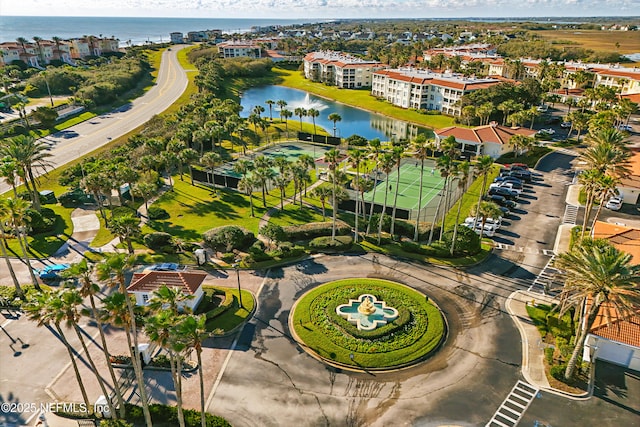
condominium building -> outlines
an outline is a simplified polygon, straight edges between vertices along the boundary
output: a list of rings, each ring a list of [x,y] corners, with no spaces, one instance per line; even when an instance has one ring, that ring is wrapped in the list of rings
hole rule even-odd
[[[304,73],[306,78],[315,81],[319,81],[342,88],[367,88],[372,86],[372,74],[377,71],[385,69],[387,66],[377,61],[369,61],[338,52],[330,51],[319,51],[307,54],[304,58]]]
[[[434,110],[453,116],[460,115],[460,107],[458,103],[462,96],[475,90],[487,88],[500,83],[498,78],[473,78],[455,74],[437,73],[427,70],[408,68],[400,69],[381,70],[374,72],[372,76],[372,95],[386,100],[394,105],[404,108],[410,108],[422,110]]]
[[[264,38],[262,39],[238,40],[229,40],[216,44],[221,58],[226,58],[244,57],[255,58],[260,58],[266,56],[263,51],[277,48],[277,39]]]

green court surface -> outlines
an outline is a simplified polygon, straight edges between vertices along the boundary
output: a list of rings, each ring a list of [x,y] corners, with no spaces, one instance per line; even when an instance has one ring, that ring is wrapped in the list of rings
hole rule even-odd
[[[250,154],[243,158],[248,160],[252,160],[261,155],[264,155],[273,159],[280,157],[284,157],[290,162],[294,162],[298,160],[301,155],[305,154],[310,156],[316,160],[324,156],[324,153],[332,147],[319,146],[311,144],[291,142],[279,144],[272,147]],[[233,169],[235,162],[230,162],[215,168],[215,174],[224,175],[241,178],[240,174],[236,173]]]
[[[415,210],[423,208],[433,202],[437,204],[437,197],[444,184],[444,180],[440,175],[438,170],[434,168],[434,162],[429,161],[425,163],[423,179],[422,203],[419,203],[420,179],[420,162],[415,160],[404,161],[400,168],[400,177],[397,202],[397,207],[401,209],[411,210]],[[384,203],[385,191],[385,185],[388,185],[387,204],[389,206],[393,205],[395,193],[395,188],[398,177],[398,171],[394,170],[390,175],[388,181],[379,182],[375,195],[375,203],[381,205]],[[365,193],[364,198],[366,202],[372,202],[373,191]]]

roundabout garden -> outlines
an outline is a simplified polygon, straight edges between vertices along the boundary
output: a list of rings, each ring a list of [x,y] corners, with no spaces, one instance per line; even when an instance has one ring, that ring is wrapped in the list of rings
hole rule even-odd
[[[445,340],[447,329],[445,320],[439,308],[425,295],[407,286],[391,281],[367,278],[349,278],[326,283],[305,293],[295,304],[289,319],[291,328],[296,339],[308,353],[328,363],[357,370],[388,370],[410,366],[423,360],[438,349]]]

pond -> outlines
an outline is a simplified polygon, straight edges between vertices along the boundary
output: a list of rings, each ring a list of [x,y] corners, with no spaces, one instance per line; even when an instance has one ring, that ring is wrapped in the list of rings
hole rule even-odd
[[[328,118],[329,114],[336,113],[343,119],[336,123],[336,136],[344,138],[356,134],[368,139],[378,138],[382,140],[401,139],[405,138],[412,139],[419,133],[427,133],[429,137],[432,131],[412,124],[328,100],[300,90],[272,85],[252,88],[243,93],[241,97],[242,117],[248,117],[254,107],[260,105],[266,109],[262,116],[269,117],[269,107],[264,101],[271,100],[275,101],[282,100],[287,102],[286,108],[293,113],[295,109],[301,107],[307,109],[313,108],[319,111],[319,116],[315,118],[316,125],[323,128],[332,135],[334,124]],[[299,123],[300,118],[294,114],[290,119],[290,129],[297,130],[294,124]],[[272,106],[272,114],[274,119],[280,119],[278,104]],[[302,117],[304,122],[313,123],[312,119],[308,117]]]

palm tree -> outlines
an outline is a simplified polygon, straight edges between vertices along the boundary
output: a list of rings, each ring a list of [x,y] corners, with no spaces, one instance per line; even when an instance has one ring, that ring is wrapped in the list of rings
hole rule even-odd
[[[52,306],[51,308],[55,310],[57,318],[64,322],[66,326],[74,330],[78,338],[90,367],[96,378],[103,396],[109,396],[103,379],[95,364],[92,356],[88,349],[81,329],[79,323],[81,316],[78,307],[83,304],[83,299],[78,290],[69,288],[63,288],[56,292],[50,302]],[[107,400],[110,412],[113,416],[116,412],[110,399]],[[117,382],[113,385],[117,387]]]
[[[341,121],[343,119],[342,118],[339,114],[335,113],[331,113],[328,117],[329,120],[333,122],[333,136],[336,137],[336,132],[337,130],[336,126],[337,122]]]
[[[253,172],[253,176],[260,185],[262,190],[262,195],[263,207],[267,208],[266,199],[266,191],[268,183],[275,178],[276,174],[271,168],[267,167],[257,167]]]
[[[290,181],[290,177],[286,171],[280,173],[276,176],[272,180],[274,184],[280,191],[280,210],[284,210],[284,199],[286,195],[286,188]]]
[[[93,268],[93,264],[88,264],[86,258],[81,261],[70,265],[70,268],[62,272],[62,277],[69,279],[80,280],[80,285],[79,292],[82,297],[89,297],[91,308],[89,314],[97,323],[103,351],[112,382],[115,386],[114,389],[120,410],[120,417],[125,418],[125,407],[123,397],[119,387],[117,386],[118,382],[112,365],[110,362],[110,356],[104,331],[104,326],[102,322],[103,314],[97,307],[95,301],[95,295],[100,292],[100,287],[92,280]]]
[[[264,103],[267,104],[269,109],[269,115],[271,123],[273,121],[272,112],[273,105],[277,103],[276,102],[272,100],[268,100]]]
[[[316,129],[316,125],[315,118],[319,116],[320,112],[317,110],[313,108],[311,108],[307,110],[307,116],[311,117],[312,119],[314,130],[314,134],[318,133],[317,132]]]
[[[132,363],[137,381],[145,420],[147,427],[152,427],[152,422],[148,406],[148,402],[143,374],[141,364],[137,333],[136,318],[132,302],[128,295],[126,284],[125,273],[133,264],[133,257],[123,254],[116,253],[108,256],[97,268],[99,280],[106,281],[112,286],[117,286],[120,291],[111,295],[112,298],[117,294],[121,295],[120,299],[124,299],[124,307],[126,307],[126,318],[120,317],[124,320],[129,320],[124,326],[127,332],[128,346],[131,351],[131,355]],[[114,300],[114,304],[120,301]],[[133,339],[133,345],[131,345],[131,339]]]
[[[598,181],[597,186],[595,192],[599,200],[599,204],[592,223],[591,228],[593,230],[596,222],[601,211],[606,202],[609,198],[617,195],[617,186],[620,182],[618,178],[612,176],[606,175],[602,175]]]
[[[332,241],[335,241],[336,231],[337,209],[336,197],[337,187],[337,175],[336,171],[341,157],[340,152],[338,149],[333,148],[325,153],[324,158],[325,162],[329,165],[329,169],[332,175]]]
[[[14,159],[21,171],[20,175],[24,180],[25,186],[30,193],[33,203],[34,209],[40,211],[40,204],[39,193],[37,187],[37,181],[34,174],[34,169],[40,169],[46,173],[47,168],[52,166],[51,162],[48,160],[51,156],[48,146],[43,142],[39,142],[30,136],[19,135],[19,136],[6,140],[0,147],[0,156],[8,156]]]
[[[597,187],[598,187],[598,182],[602,179],[603,173],[596,169],[589,169],[578,175],[578,181],[582,186],[582,190],[585,194],[586,197],[585,210],[582,230],[581,233],[581,239],[584,238],[588,224],[592,208],[595,200]]]
[[[293,115],[294,114],[290,111],[286,109],[282,109],[284,110],[281,110],[281,116],[284,118],[285,122],[285,132],[287,135],[288,138],[288,119],[292,117]]]
[[[33,285],[36,289],[41,290],[30,261],[28,253],[28,242],[24,230],[27,225],[29,218],[28,210],[30,206],[30,203],[22,199],[7,198],[4,202],[4,209],[5,213],[4,218],[6,221],[8,226],[12,228],[17,239],[22,252],[24,261],[27,265]]]
[[[381,150],[381,143],[380,139],[376,138],[369,141],[367,151],[367,157],[372,160],[374,164],[373,173],[374,177],[373,182],[373,191],[370,204],[370,208],[369,217],[367,223],[367,228],[365,234],[369,235],[370,231],[371,222],[373,215],[375,203],[375,195],[378,183],[378,171],[379,161]]]
[[[180,177],[182,181],[183,179],[182,165],[187,165],[188,168],[192,187],[194,184],[192,166],[200,157],[199,153],[195,150],[191,148],[184,148],[178,155],[179,164],[180,168]]]
[[[132,243],[132,238],[140,234],[140,219],[130,214],[123,215],[112,218],[112,219],[107,227],[113,234],[117,235],[121,243],[126,243],[129,255],[134,255],[134,249]]]
[[[132,194],[135,194],[143,198],[145,204],[145,208],[148,212],[148,203],[151,198],[157,193],[157,188],[156,184],[149,182],[143,181],[135,184],[132,188]]]
[[[251,212],[251,217],[254,217],[254,208],[252,194],[256,186],[260,185],[259,184],[256,179],[252,176],[245,176],[238,182],[238,190],[239,190],[249,197],[250,206]]]
[[[307,115],[307,111],[303,108],[302,107],[298,107],[294,109],[294,114],[299,117],[300,123],[300,129],[302,132],[302,118]]]
[[[182,337],[187,348],[191,348],[195,349],[196,353],[199,372],[200,398],[201,410],[201,427],[206,427],[204,388],[204,382],[202,360],[202,345],[204,340],[207,336],[206,323],[206,316],[203,314],[199,315],[190,315],[185,317],[177,326],[177,334]]]
[[[8,270],[10,273],[16,291],[16,296],[20,298],[20,299],[24,299],[24,293],[17,278],[8,254],[7,251],[7,245],[6,241],[7,237],[6,231],[4,227],[5,222],[5,218],[9,215],[9,210],[6,203],[6,200],[0,198],[0,249],[7,265]]]
[[[486,155],[478,157],[476,162],[473,166],[473,170],[475,178],[480,178],[481,176],[483,180],[482,183],[481,190],[478,197],[478,201],[476,207],[476,212],[479,213],[480,211],[480,206],[483,197],[487,189],[488,174],[491,171],[494,160],[490,156]],[[476,215],[475,218],[476,223],[479,217]]]
[[[380,159],[380,167],[385,175],[385,192],[383,206],[382,210],[380,214],[379,222],[378,227],[378,244],[380,244],[381,240],[382,231],[384,216],[386,212],[388,192],[389,182],[389,175],[394,166],[396,162],[393,153],[385,152]]]
[[[399,192],[400,173],[401,169],[401,163],[406,147],[401,145],[393,146],[392,153],[393,157],[397,171],[395,190],[394,201],[393,205],[390,232],[393,237],[394,234],[396,213],[398,192]]]
[[[201,162],[204,167],[209,169],[211,177],[211,181],[209,181],[209,176],[207,177],[209,183],[213,184],[214,188],[216,187],[214,176],[214,170],[222,161],[220,154],[216,152],[207,152],[201,157]]]
[[[491,218],[496,219],[502,215],[502,212],[497,204],[493,202],[486,201],[482,201],[479,206],[473,206],[471,213],[471,215],[477,218],[481,218],[480,236],[480,240],[482,240],[484,229],[486,222],[486,218]]]
[[[579,313],[580,319],[573,352],[567,364],[565,375],[566,380],[572,378],[579,356],[582,351],[586,337],[598,315],[603,314],[608,323],[612,318],[621,319],[631,315],[640,303],[640,265],[632,265],[632,256],[617,249],[605,241],[593,241],[589,239],[574,246],[571,251],[558,256],[556,266],[566,272],[566,279],[564,287],[560,296],[561,306],[560,316],[571,307],[575,307]]]
[[[281,100],[276,101],[276,103],[278,106],[280,110],[280,115],[281,121],[283,120],[284,116],[283,117],[283,112],[288,104],[287,103],[285,100],[279,99]]]
[[[19,173],[18,165],[14,159],[10,156],[6,156],[0,159],[0,178],[4,178],[4,179],[12,188],[14,198],[18,198],[17,188],[18,178],[19,180],[18,171]]]
[[[310,170],[315,169],[315,159],[311,156],[307,154],[303,154],[298,157],[297,163],[300,164],[304,171],[305,175],[303,180],[304,188],[304,196],[307,197],[307,184],[311,182],[311,178],[309,174]]]
[[[467,185],[469,177],[470,168],[470,164],[467,160],[456,164],[456,172],[458,179],[458,187],[460,196],[458,200],[458,209],[457,209],[452,240],[452,243],[450,251],[451,256],[455,255],[454,254],[456,240],[462,204],[463,195]]]
[[[265,113],[265,108],[259,105],[257,105],[253,107],[252,112],[253,113],[256,115],[261,119],[261,115],[264,111]]]
[[[54,294],[44,293],[39,293],[32,296],[28,302],[22,306],[27,316],[27,318],[36,322],[38,327],[43,326],[49,327],[52,323],[55,328],[61,341],[65,347],[70,358],[77,382],[80,389],[83,401],[88,409],[89,407],[89,399],[83,382],[78,367],[74,353],[74,349],[68,341],[61,325],[62,320],[59,316],[59,311],[55,299],[58,297]]]
[[[326,219],[326,201],[331,197],[333,192],[329,187],[325,186],[319,186],[315,188],[311,191],[312,196],[317,198],[321,203],[322,207],[322,211],[323,221],[327,220]]]
[[[178,161],[178,156],[174,153],[170,151],[165,151],[159,156],[162,160],[169,183],[170,191],[173,191],[172,172],[174,168]]]
[[[355,187],[359,186],[360,176],[360,163],[365,159],[365,154],[362,150],[358,149],[353,149],[348,151],[348,157],[351,165],[356,171],[356,181],[355,179],[356,186],[354,186],[355,190],[356,195],[355,206],[355,227],[354,242],[357,243],[358,241],[358,236],[359,204],[359,196],[358,198],[359,189]]]
[[[420,214],[422,207],[423,181],[424,171],[424,163],[433,147],[433,143],[427,139],[424,134],[419,134],[412,143],[415,149],[414,157],[421,161],[419,188],[418,209],[415,226],[414,235],[414,241],[418,241],[419,233]]]

